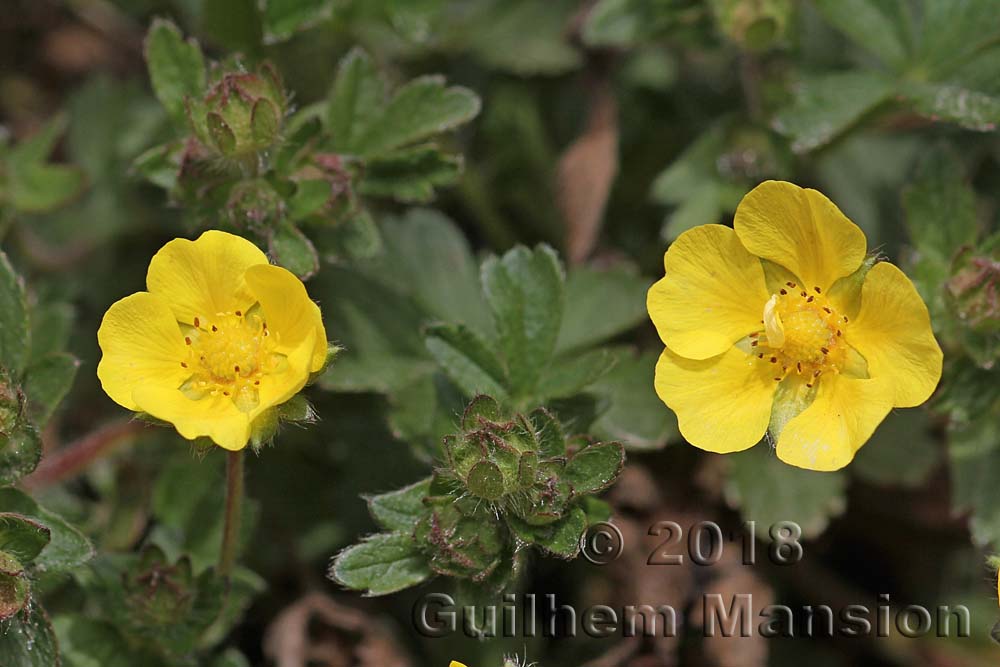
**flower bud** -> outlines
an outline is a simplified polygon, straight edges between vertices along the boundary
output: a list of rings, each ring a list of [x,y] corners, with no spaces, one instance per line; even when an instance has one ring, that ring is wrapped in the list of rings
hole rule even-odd
[[[953,265],[952,277],[947,284],[947,292],[955,312],[968,328],[981,333],[992,333],[1000,330],[1000,259],[975,253],[971,248],[959,253]]]
[[[531,420],[523,415],[506,416],[494,399],[480,395],[470,403],[462,419],[462,429],[457,435],[445,437],[444,448],[449,471],[471,496],[511,512],[530,523],[542,523],[559,518],[571,496],[571,488],[558,477],[566,462],[565,439],[556,421],[546,411],[537,411]],[[555,436],[546,446],[538,439],[542,430]]]
[[[22,415],[24,400],[22,392],[16,388],[5,372],[0,369],[0,436],[10,436],[19,424]]]
[[[789,22],[792,9],[791,0],[713,0],[712,5],[718,24],[722,32],[735,43],[751,51],[763,51],[773,46],[782,36]]]
[[[428,556],[431,569],[439,574],[482,581],[489,577],[501,562],[507,550],[508,533],[504,529],[499,518],[478,502],[470,499],[456,501],[450,496],[427,499],[427,504],[432,506],[431,514],[419,522],[414,532],[414,538]]]
[[[243,159],[271,148],[279,140],[282,122],[289,105],[278,72],[269,64],[264,62],[255,73],[239,72],[227,72],[211,88],[203,100],[189,102],[188,111],[190,123],[202,144],[226,157],[236,159]]]

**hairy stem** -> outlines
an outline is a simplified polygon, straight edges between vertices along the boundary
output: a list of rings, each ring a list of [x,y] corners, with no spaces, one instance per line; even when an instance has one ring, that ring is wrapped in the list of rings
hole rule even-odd
[[[231,574],[235,562],[242,518],[242,511],[244,491],[244,454],[242,450],[227,452],[225,513],[223,539],[220,555],[218,573],[225,578]]]

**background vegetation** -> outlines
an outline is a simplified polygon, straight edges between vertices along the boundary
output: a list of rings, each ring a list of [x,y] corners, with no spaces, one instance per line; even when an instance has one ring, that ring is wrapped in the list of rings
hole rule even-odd
[[[0,239],[0,487],[0,549],[0,666],[77,667],[304,665],[499,665],[502,653],[518,653],[547,666],[764,665],[994,665],[995,579],[984,558],[1000,538],[1000,301],[996,221],[1000,187],[1000,15],[992,0],[391,0],[11,0],[0,18]],[[823,190],[866,232],[870,245],[905,268],[928,303],[945,356],[945,376],[929,407],[892,413],[848,470],[816,474],[782,465],[765,446],[723,458],[684,445],[672,416],[652,392],[653,364],[662,346],[644,312],[645,289],[662,274],[662,253],[673,238],[693,225],[728,221],[743,193],[769,177]],[[228,585],[213,574],[221,536],[224,456],[218,450],[196,451],[172,431],[132,421],[99,390],[95,331],[108,304],[142,288],[148,258],[166,241],[210,226],[239,232],[303,278],[322,307],[329,335],[346,349],[307,394],[319,419],[307,427],[289,426],[249,464],[242,565]],[[621,472],[601,504],[569,492],[558,515],[575,530],[610,512],[627,537],[623,558],[602,569],[574,556],[573,540],[530,524],[537,502],[497,528],[540,547],[516,562],[488,545],[457,560],[404,547],[402,576],[349,567],[333,574],[351,587],[406,591],[368,600],[326,578],[330,558],[366,535],[407,526],[362,498],[413,484],[453,462],[441,439],[458,431],[465,403],[481,390],[495,397],[507,417],[545,406],[564,431],[625,446],[625,468],[611,445],[569,473],[575,488],[597,493]],[[702,640],[696,626],[671,641],[423,639],[413,631],[410,608],[420,594],[448,590],[481,600],[485,583],[455,565],[468,561],[499,574],[485,584],[550,594],[577,605],[667,603],[689,611],[702,592],[745,593],[790,604],[870,605],[888,593],[895,606],[965,604],[973,613],[971,639]],[[645,532],[657,520],[717,522],[729,530],[795,520],[804,528],[804,559],[793,567],[743,567],[734,541],[714,567],[644,565],[659,540]],[[229,75],[247,88],[231,106],[219,97]]]

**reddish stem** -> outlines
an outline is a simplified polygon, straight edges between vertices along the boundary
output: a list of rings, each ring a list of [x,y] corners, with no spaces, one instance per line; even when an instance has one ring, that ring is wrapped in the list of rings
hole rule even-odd
[[[75,476],[118,445],[130,439],[146,427],[143,423],[133,420],[112,422],[56,451],[45,457],[33,473],[21,480],[21,485],[30,490],[41,488]]]

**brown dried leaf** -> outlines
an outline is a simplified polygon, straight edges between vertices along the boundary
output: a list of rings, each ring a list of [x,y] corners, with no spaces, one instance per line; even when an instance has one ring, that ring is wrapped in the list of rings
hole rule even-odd
[[[567,238],[566,243],[568,260],[577,265],[590,255],[598,239],[605,207],[618,169],[618,107],[610,83],[606,78],[595,82],[586,130],[566,150],[560,158],[557,170],[557,202],[566,225]]]
[[[322,593],[310,593],[282,611],[266,630],[264,641],[264,652],[279,667],[412,667],[413,663],[397,644],[388,628],[364,612],[340,604]]]

